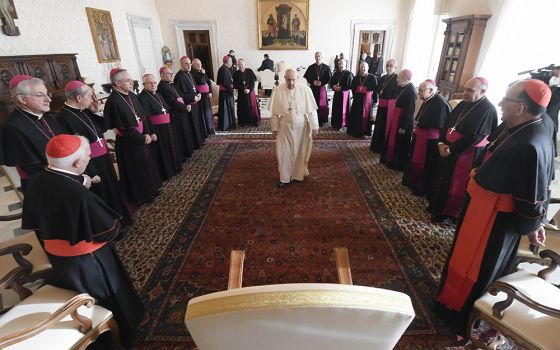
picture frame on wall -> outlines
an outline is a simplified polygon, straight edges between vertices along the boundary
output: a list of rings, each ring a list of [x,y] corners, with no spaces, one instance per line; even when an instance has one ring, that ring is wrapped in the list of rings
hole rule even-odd
[[[92,37],[95,47],[98,60],[99,63],[113,62],[120,61],[120,56],[113,26],[111,15],[109,11],[87,7],[86,6],[86,11]]]
[[[309,26],[309,0],[294,0],[290,1],[272,0],[257,0],[257,20],[259,49],[264,50],[304,50],[308,49]]]

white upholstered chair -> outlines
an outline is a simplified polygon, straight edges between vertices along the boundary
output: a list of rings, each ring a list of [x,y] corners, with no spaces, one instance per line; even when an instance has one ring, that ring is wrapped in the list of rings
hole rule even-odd
[[[560,349],[560,338],[558,334],[560,330],[560,288],[546,280],[549,276],[556,272],[560,263],[560,255],[549,250],[540,251],[541,258],[551,259],[549,267],[540,270],[538,274],[528,269],[522,268],[515,272],[499,279],[491,285],[486,293],[476,301],[470,316],[469,325],[471,332],[471,340],[475,346],[485,349],[494,349],[505,342],[503,337],[488,345],[481,342],[472,336],[476,320],[483,320],[495,329],[499,330],[503,334],[512,338],[524,348],[529,349]]]
[[[259,72],[260,81],[261,85],[261,89],[266,90],[270,90],[274,89],[274,81],[275,83],[274,77],[275,73],[270,70],[266,69],[266,70]]]
[[[339,257],[346,255],[345,250],[342,254],[336,253],[339,276],[339,280],[344,284],[318,284],[312,283],[271,285],[239,288],[242,274],[238,269],[230,269],[230,279],[229,290],[210,294],[190,299],[184,320],[199,350],[224,349],[236,350],[255,349],[279,350],[289,349],[323,350],[346,349],[392,349],[413,319],[414,313],[410,298],[403,293],[382,289],[351,285],[351,276],[348,263]],[[236,257],[232,255],[232,264],[242,262],[243,258]]]

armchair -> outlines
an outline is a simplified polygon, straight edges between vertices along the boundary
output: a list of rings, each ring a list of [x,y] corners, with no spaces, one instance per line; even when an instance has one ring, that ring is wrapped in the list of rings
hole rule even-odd
[[[549,250],[545,250],[539,253],[541,259],[550,259],[549,267],[541,270],[537,274],[526,269],[522,269],[499,279],[491,285],[486,293],[480,298],[475,303],[469,319],[470,338],[474,345],[483,349],[494,349],[506,341],[503,337],[488,345],[484,344],[472,336],[475,323],[479,320],[483,320],[501,333],[514,339],[526,349],[560,349],[560,339],[557,333],[560,328],[560,288],[546,281],[549,277],[558,267],[560,263],[560,255]]]
[[[186,325],[200,350],[215,349],[265,349],[269,350],[292,349],[323,350],[346,349],[392,349],[413,319],[414,312],[410,298],[402,293],[383,289],[351,285],[351,278],[346,249],[337,248],[336,255],[339,279],[343,284],[304,283],[241,287],[244,252],[238,251],[232,252],[230,271],[229,290],[196,297],[189,301],[185,318]]]

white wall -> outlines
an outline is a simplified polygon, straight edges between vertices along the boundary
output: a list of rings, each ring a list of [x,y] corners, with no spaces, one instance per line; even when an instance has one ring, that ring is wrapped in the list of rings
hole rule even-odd
[[[159,13],[164,45],[169,47],[173,55],[175,69],[178,69],[178,58],[185,53],[178,50],[174,22],[199,22],[212,21],[216,23],[217,39],[216,57],[220,58],[218,62],[214,61],[216,72],[221,62],[221,58],[231,49],[235,50],[237,58],[246,58],[249,67],[259,67],[265,52],[276,62],[283,60],[297,66],[314,63],[314,51],[323,51],[323,62],[333,66],[334,56],[342,51],[348,57],[351,44],[351,20],[385,24],[390,23],[395,25],[392,56],[401,61],[402,54],[409,0],[350,0],[344,1],[310,0],[309,50],[259,50],[257,28],[257,4],[255,0],[210,0],[206,1],[164,0],[155,0]]]
[[[129,69],[131,74],[134,78],[139,78],[138,69],[126,15],[127,13],[144,17],[151,17],[157,32],[157,37],[161,40],[160,25],[154,0],[19,0],[15,0],[15,6],[19,17],[15,21],[21,32],[20,36],[11,37],[0,33],[0,56],[66,53],[78,53],[77,62],[82,76],[90,78],[96,82],[96,89],[100,88],[99,84],[109,82],[108,72],[116,63],[98,63],[96,54],[87,18],[85,7],[90,7],[110,11],[121,58],[120,66]],[[154,44],[158,54],[161,47],[161,41]]]

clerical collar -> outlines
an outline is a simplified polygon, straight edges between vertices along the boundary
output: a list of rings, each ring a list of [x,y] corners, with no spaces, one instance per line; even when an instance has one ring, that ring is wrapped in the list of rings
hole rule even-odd
[[[85,109],[78,108],[70,105],[66,102],[65,101],[64,105],[69,108],[82,112]]]
[[[38,121],[39,120],[42,118],[43,114],[38,114],[30,111],[22,107],[17,107],[23,112],[29,114],[33,116],[37,117]]]
[[[425,103],[431,100],[436,96],[437,92],[435,93],[427,99],[423,101],[425,102],[423,103]]]
[[[118,93],[122,95],[127,96],[130,94],[128,93],[127,93],[118,89],[115,87],[114,86],[113,90]]]
[[[48,165],[47,167],[51,170],[58,172],[59,172],[67,174],[78,177],[81,175],[64,169],[62,169]]]

